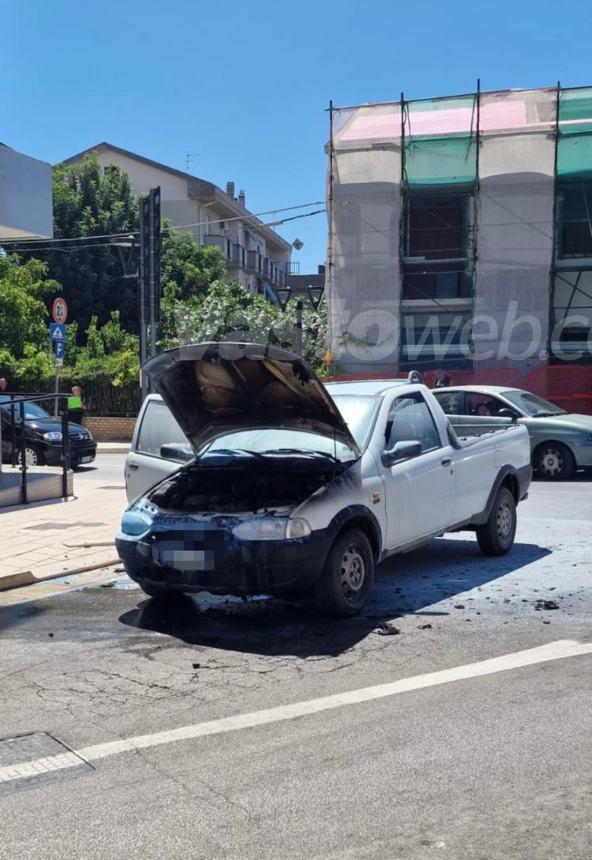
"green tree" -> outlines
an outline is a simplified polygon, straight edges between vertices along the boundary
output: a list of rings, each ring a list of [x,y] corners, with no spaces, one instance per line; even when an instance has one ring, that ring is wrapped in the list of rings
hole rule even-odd
[[[56,165],[53,174],[54,216],[54,238],[73,238],[125,233],[138,230],[138,205],[127,174],[115,166],[104,168],[100,167],[95,154],[90,154],[80,163],[69,166]],[[137,280],[125,277],[117,246],[89,247],[85,242],[52,246],[52,250],[33,252],[47,262],[51,274],[62,286],[62,291],[68,302],[70,321],[78,323],[78,331],[83,332],[89,327],[92,316],[96,316],[100,324],[108,321],[112,310],[119,310],[124,327],[136,332],[138,328],[137,297]]]
[[[119,311],[112,311],[109,319],[103,326],[99,325],[97,317],[93,316],[86,333],[86,344],[77,349],[75,362],[71,372],[72,379],[109,381],[112,386],[119,387],[137,384],[139,379],[139,358],[138,337],[122,329]]]
[[[198,246],[189,233],[174,230],[166,220],[163,225],[167,235],[162,244],[161,263],[161,283],[163,291],[172,299],[186,300],[205,295],[212,284],[227,278],[227,266],[221,250],[214,246]]]
[[[48,315],[47,304],[50,297],[59,291],[61,285],[47,277],[47,265],[35,259],[22,263],[16,255],[0,257],[0,367],[3,375],[14,379],[29,373],[33,379],[41,379],[53,366],[48,335]]]
[[[296,309],[296,299],[291,300],[285,311],[262,296],[249,292],[237,283],[225,280],[214,283],[205,295],[192,297],[185,301],[177,299],[169,292],[163,301],[163,336],[160,347],[167,348],[208,340],[220,340],[261,343],[275,345],[293,351],[295,347]],[[303,315],[303,357],[318,371],[325,372],[324,362],[327,346],[327,321],[326,306],[322,303],[316,312],[306,304]]]

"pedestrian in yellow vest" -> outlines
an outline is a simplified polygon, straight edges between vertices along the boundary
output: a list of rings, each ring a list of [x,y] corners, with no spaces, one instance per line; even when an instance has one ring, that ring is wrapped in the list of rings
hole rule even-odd
[[[68,397],[68,419],[74,423],[81,424],[82,422],[84,407],[81,396],[81,388],[77,385],[73,385],[71,391],[71,396]]]

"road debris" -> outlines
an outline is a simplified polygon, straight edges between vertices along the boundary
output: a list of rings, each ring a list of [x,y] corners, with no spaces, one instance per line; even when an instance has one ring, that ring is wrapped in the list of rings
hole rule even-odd
[[[560,608],[558,603],[556,601],[552,600],[539,599],[536,602],[534,607],[536,611],[545,610],[556,610]]]
[[[385,636],[398,635],[402,631],[390,622],[382,622],[377,627],[374,632],[380,635]]]

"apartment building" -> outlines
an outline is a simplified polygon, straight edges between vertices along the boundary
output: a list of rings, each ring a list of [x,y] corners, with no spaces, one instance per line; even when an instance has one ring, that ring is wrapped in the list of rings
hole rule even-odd
[[[128,174],[134,191],[137,195],[146,194],[151,187],[161,186],[161,216],[169,219],[175,227],[186,229],[199,245],[214,245],[221,249],[227,261],[230,273],[247,289],[264,294],[274,300],[274,290],[285,286],[291,255],[291,245],[247,209],[245,192],[241,190],[236,195],[234,182],[228,182],[225,191],[212,183],[108,143],[102,142],[65,160],[64,164],[76,163],[90,153],[95,153],[99,163],[102,167],[117,166]]]
[[[501,364],[533,367],[561,362],[592,363],[592,88],[552,89],[476,92],[469,95],[348,107],[333,110],[329,158],[328,206],[330,213],[328,289],[332,349],[344,371],[394,370],[410,366],[471,368]]]
[[[0,143],[0,238],[9,239],[35,237],[53,237],[52,184],[51,165],[47,163],[23,154],[5,145]]]

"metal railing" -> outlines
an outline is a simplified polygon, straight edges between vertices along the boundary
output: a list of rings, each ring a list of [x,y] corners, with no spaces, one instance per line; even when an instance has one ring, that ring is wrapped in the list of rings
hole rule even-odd
[[[21,397],[16,397],[12,394],[8,395],[10,399],[2,402],[2,408],[8,411],[10,417],[11,455],[11,465],[14,469],[19,464],[21,472],[21,504],[28,504],[27,467],[26,446],[25,403],[51,401],[61,408],[62,458],[62,498],[68,498],[68,473],[70,465],[70,451],[67,404],[68,400],[68,394],[51,394]],[[0,430],[0,452],[2,448],[1,428]]]

